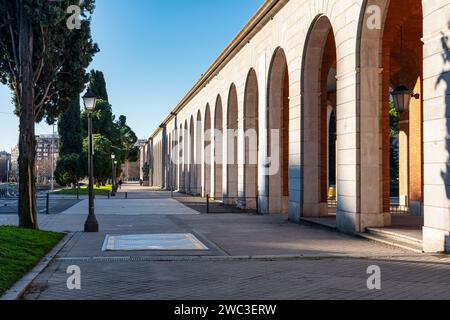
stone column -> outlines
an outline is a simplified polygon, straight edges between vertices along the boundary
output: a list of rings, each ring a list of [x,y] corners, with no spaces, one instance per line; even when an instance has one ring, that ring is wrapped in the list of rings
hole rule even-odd
[[[423,102],[424,166],[424,212],[425,224],[423,232],[424,251],[429,252],[450,252],[450,167],[449,162],[450,128],[450,101],[448,94],[450,87],[450,78],[447,70],[450,62],[449,47],[450,30],[448,28],[448,13],[450,9],[450,3],[443,4],[443,1],[423,1],[424,25],[424,38]]]
[[[238,152],[237,156],[237,160],[238,168],[237,166],[238,174],[238,194],[237,205],[241,208],[245,208],[246,203],[245,194],[245,152],[246,144],[245,139],[244,116],[245,91],[245,87],[244,90],[238,91],[242,93],[238,95],[238,131],[237,148]]]
[[[268,183],[266,173],[266,168],[268,160],[267,155],[268,131],[267,127],[267,77],[266,52],[259,57],[258,70],[258,92],[259,96],[258,100],[259,128],[259,149],[258,156],[259,160],[258,177],[258,193],[260,213],[264,214],[268,213]]]
[[[408,114],[400,115],[399,128],[399,186],[400,206],[408,206],[409,200],[409,136],[410,138],[409,129],[409,119]]]
[[[423,110],[422,103],[423,96],[422,92],[421,79],[418,80],[414,89],[414,93],[420,95],[419,99],[412,99],[411,102],[409,116],[409,130],[410,134],[409,149],[410,154],[409,157],[409,170],[410,178],[409,199],[410,213],[414,216],[423,216],[423,147],[422,149],[423,141],[423,136],[422,125],[423,119],[422,114]]]

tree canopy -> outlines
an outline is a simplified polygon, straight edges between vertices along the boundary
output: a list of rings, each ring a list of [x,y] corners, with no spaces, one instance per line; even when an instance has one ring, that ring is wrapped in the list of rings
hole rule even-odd
[[[80,101],[78,96],[70,105],[67,111],[60,116],[58,123],[58,129],[60,140],[60,156],[68,155],[73,154],[80,154],[82,151],[82,145],[83,139],[81,129],[81,120]]]
[[[20,227],[38,229],[36,198],[35,159],[36,150],[35,123],[45,119],[49,124],[53,124],[60,114],[65,111],[81,92],[89,79],[86,70],[98,48],[91,38],[91,23],[88,16],[94,12],[94,0],[61,0],[57,1],[39,0],[0,0],[0,81],[10,87],[13,93],[17,114],[20,118],[19,131],[19,201],[18,210]],[[80,12],[79,29],[68,28],[67,21],[70,17],[67,12],[68,7],[75,4],[79,6]]]
[[[9,85],[14,94],[16,106],[16,113],[19,114],[24,106],[20,104],[23,94],[21,90],[29,89],[21,87],[21,70],[22,64],[19,45],[21,39],[25,36],[24,27],[31,31],[28,38],[31,42],[30,54],[32,74],[34,117],[37,123],[46,118],[48,123],[53,123],[62,112],[66,111],[68,107],[83,89],[89,78],[85,71],[91,62],[93,55],[99,51],[97,46],[91,38],[90,21],[87,14],[92,14],[94,9],[94,0],[75,1],[71,0],[60,0],[56,2],[45,0],[22,0],[18,1],[0,0],[0,64],[0,80],[5,84]],[[80,8],[82,18],[80,28],[71,30],[66,26],[67,14],[67,8],[75,2]]]
[[[90,92],[96,96],[98,100],[103,100],[108,101],[108,95],[106,87],[106,83],[103,72],[95,70],[91,70],[89,77],[90,79],[88,87],[89,87]]]
[[[139,156],[139,149],[135,146],[138,139],[135,133],[127,123],[127,118],[123,115],[119,116],[117,120],[113,112],[111,104],[106,100],[108,96],[106,88],[106,82],[102,72],[93,70],[90,74],[89,88],[96,96],[100,98],[97,102],[96,107],[92,114],[93,128],[93,133],[103,136],[111,142],[111,152],[116,154],[118,162],[118,167],[126,161],[137,161]],[[83,111],[81,118],[83,137],[87,137],[87,114]]]
[[[111,141],[105,137],[99,134],[95,134],[93,137],[94,143],[94,177],[98,184],[103,184],[111,177],[112,173],[112,164],[111,160],[112,146]],[[83,147],[84,149],[82,158],[86,160],[82,162],[87,164],[88,145],[88,139],[86,138],[83,143]]]
[[[85,163],[87,162],[83,162],[81,158],[81,153],[79,154],[71,154],[62,156],[60,160],[58,161],[55,172],[55,178],[57,183],[62,186],[73,185],[77,184],[82,177],[86,175],[87,168],[81,164]]]

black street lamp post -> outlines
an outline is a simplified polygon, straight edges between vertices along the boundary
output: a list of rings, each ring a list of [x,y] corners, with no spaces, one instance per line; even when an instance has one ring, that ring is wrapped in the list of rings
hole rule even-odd
[[[116,177],[115,170],[115,164],[114,166],[115,158],[115,153],[111,154],[111,158],[112,174],[112,189],[111,196],[116,196],[116,191],[115,184],[116,186],[115,179],[115,175]]]
[[[89,182],[89,212],[88,217],[85,223],[84,232],[95,233],[99,231],[99,227],[98,222],[95,215],[94,200],[94,173],[93,175],[94,167],[93,159],[94,153],[93,141],[92,124],[92,113],[95,107],[96,102],[96,98],[93,94],[88,91],[83,97],[84,104],[88,117],[88,160]]]
[[[117,193],[118,189],[117,173],[117,166],[118,162],[116,159],[114,162],[114,176],[115,186],[114,184],[115,193]]]

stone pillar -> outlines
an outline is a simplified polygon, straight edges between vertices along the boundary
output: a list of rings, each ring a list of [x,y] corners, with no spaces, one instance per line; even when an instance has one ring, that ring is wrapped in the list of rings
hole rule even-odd
[[[401,115],[399,123],[399,187],[400,205],[404,206],[408,206],[409,200],[409,135],[409,119],[407,114]]]
[[[244,88],[242,94],[238,94],[238,131],[237,148],[238,154],[237,153],[238,186],[238,193],[237,206],[240,208],[245,208],[246,204],[245,193],[245,153],[246,143],[245,139],[244,116],[245,90]]]
[[[168,186],[168,179],[167,181],[168,176],[167,167],[168,169],[167,163],[168,155],[167,157],[168,151],[167,153],[168,147],[167,149],[168,143],[168,139],[166,127],[165,126],[162,128],[161,149],[161,188],[165,190]]]
[[[290,95],[289,108],[289,117],[290,121],[289,132],[289,208],[288,212],[289,220],[293,222],[299,222],[301,215],[301,122],[301,110],[301,98],[299,85],[301,73],[299,69],[295,68],[291,65],[289,69],[290,71],[290,86],[289,91]]]
[[[143,180],[143,167],[145,164],[145,160],[146,154],[147,144],[146,144],[140,147],[140,159],[139,163],[140,169],[139,167],[140,176],[140,180],[144,181]]]
[[[149,174],[149,184],[150,186],[154,186],[154,154],[153,143],[153,139],[150,139],[148,147],[148,156]]]
[[[423,112],[422,103],[423,98],[421,84],[421,79],[418,79],[413,92],[420,95],[419,99],[412,99],[411,102],[409,116],[409,130],[410,134],[409,147],[409,176],[410,183],[409,194],[409,206],[411,215],[416,216],[423,216],[423,151],[422,147],[423,143],[423,139],[422,124],[423,120],[422,113]]]
[[[228,143],[229,139],[228,134],[228,105],[224,105],[222,110],[223,114],[223,123],[222,146],[222,157],[221,155],[222,161],[222,194],[224,204],[229,204],[227,196],[228,194]]]
[[[450,101],[448,94],[450,87],[450,80],[447,71],[450,62],[449,47],[450,30],[448,28],[448,13],[450,9],[450,4],[445,4],[441,1],[423,1],[424,25],[424,36],[423,103],[424,165],[424,211],[425,225],[423,229],[423,235],[424,251],[429,252],[450,252],[450,175],[449,154]]]
[[[258,66],[258,92],[259,96],[258,100],[259,128],[259,143],[260,143],[258,155],[259,159],[258,178],[258,193],[260,213],[264,214],[268,214],[268,178],[266,175],[266,169],[268,160],[267,157],[268,130],[267,121],[267,77],[266,52],[260,56]]]
[[[210,188],[211,192],[210,196],[213,197],[216,195],[215,178],[216,171],[215,160],[215,150],[216,146],[215,131],[216,130],[215,125],[216,110],[215,105],[211,108],[211,153],[211,184]]]

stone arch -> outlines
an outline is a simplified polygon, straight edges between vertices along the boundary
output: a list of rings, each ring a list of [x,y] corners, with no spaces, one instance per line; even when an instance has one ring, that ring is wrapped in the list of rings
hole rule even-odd
[[[223,129],[223,112],[222,101],[220,95],[218,95],[216,101],[214,117],[214,197],[219,200],[223,200]]]
[[[238,98],[235,84],[233,83],[230,87],[228,96],[227,113],[227,156],[226,154],[227,162],[227,189],[226,194],[228,203],[236,203],[238,194]]]
[[[268,164],[266,170],[266,180],[268,181],[267,194],[267,207],[268,213],[287,213],[289,204],[289,104],[289,72],[285,53],[282,48],[278,48],[274,52],[269,70],[268,85],[267,123],[268,127],[267,150]]]
[[[201,112],[200,109],[197,113],[196,121],[195,144],[195,186],[196,194],[199,195],[203,194],[202,189],[202,151],[203,149],[202,144],[203,136],[202,119]]]
[[[329,128],[328,123],[329,105],[332,109],[336,109],[336,46],[333,29],[329,17],[320,14],[314,21],[308,33],[303,54],[301,81],[301,129],[301,153],[303,172],[301,187],[302,192],[301,211],[302,216],[309,217],[328,216],[329,160]]]
[[[212,140],[213,134],[212,136],[211,115],[210,106],[208,103],[205,110],[204,123],[204,171],[204,196],[212,196],[211,192],[212,192],[211,184],[212,184],[211,174],[212,170]]]
[[[409,199],[414,201],[407,201],[411,209],[422,213],[423,199],[423,117],[423,97],[422,92],[423,70],[423,44],[421,40],[423,33],[423,11],[424,1],[418,0],[391,1],[387,0],[365,0],[362,7],[358,32],[356,64],[359,71],[357,75],[358,93],[359,126],[360,130],[359,141],[360,148],[359,153],[360,164],[359,173],[360,178],[359,185],[360,195],[359,212],[361,212],[360,222],[356,229],[362,231],[369,227],[379,227],[391,225],[392,221],[391,210],[390,151],[391,142],[389,109],[390,105],[390,91],[401,83],[420,93],[420,98],[411,100],[411,112],[401,116],[401,122],[408,123],[404,128],[400,128],[400,145],[404,134],[404,145],[407,145],[404,158],[406,168],[405,179],[415,178],[414,185],[407,181],[408,189],[412,186],[413,192],[407,192]],[[381,28],[369,28],[368,24],[375,13],[371,10],[375,5],[381,14]],[[414,156],[409,158],[410,152],[409,146],[413,146],[416,151]]]
[[[244,199],[245,207],[251,209],[256,209],[258,198],[258,171],[259,131],[258,100],[259,96],[258,89],[258,79],[255,71],[252,67],[247,76],[244,100],[244,181]]]

